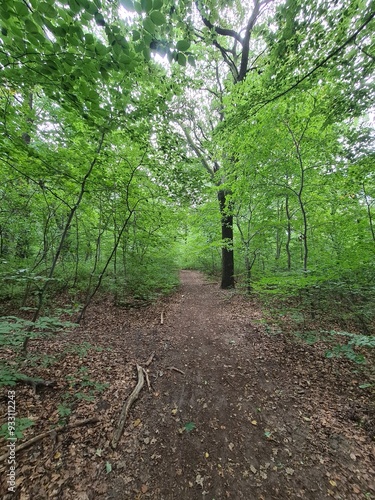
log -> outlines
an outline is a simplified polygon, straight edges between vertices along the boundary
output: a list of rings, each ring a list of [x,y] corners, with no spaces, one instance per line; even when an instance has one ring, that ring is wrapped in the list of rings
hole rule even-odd
[[[117,426],[114,432],[111,445],[114,450],[117,446],[123,432],[124,427],[127,416],[130,408],[132,404],[136,401],[141,390],[144,384],[144,377],[143,368],[137,364],[138,380],[137,385],[124,404],[121,412]]]

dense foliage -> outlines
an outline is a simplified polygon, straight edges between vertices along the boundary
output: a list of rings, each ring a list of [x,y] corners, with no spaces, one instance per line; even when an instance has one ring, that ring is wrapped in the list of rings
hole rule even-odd
[[[329,298],[351,302],[354,316],[369,330],[372,318],[375,234],[374,207],[375,191],[373,133],[374,3],[361,0],[299,2],[295,0],[242,2],[145,0],[112,2],[105,0],[28,1],[14,0],[1,3],[0,67],[1,71],[0,104],[0,176],[1,180],[0,245],[1,300],[31,311],[34,324],[57,292],[69,295],[80,320],[97,291],[110,291],[118,304],[126,304],[169,291],[176,283],[178,267],[188,266],[219,274],[222,260],[222,287],[242,286],[249,291],[292,294],[306,293],[314,305],[329,303]]]

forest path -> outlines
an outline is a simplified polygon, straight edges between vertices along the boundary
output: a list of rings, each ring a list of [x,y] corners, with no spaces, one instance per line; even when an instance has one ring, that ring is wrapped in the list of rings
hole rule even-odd
[[[17,493],[1,497],[11,500],[198,500],[375,499],[374,429],[371,425],[371,389],[361,389],[361,375],[348,360],[324,358],[325,344],[310,345],[266,323],[261,307],[254,297],[245,297],[234,291],[220,291],[218,284],[210,283],[197,271],[181,271],[181,286],[168,297],[142,308],[116,307],[111,296],[98,297],[88,310],[84,323],[71,331],[31,342],[31,354],[46,353],[45,363],[30,366],[26,374],[46,380],[54,380],[57,385],[34,391],[27,385],[16,385],[17,415],[33,417],[35,425],[25,430],[25,441],[58,427],[58,435],[44,438],[17,454]],[[137,363],[144,367],[152,352],[156,354],[148,368],[152,391],[145,385],[130,410],[122,436],[115,450],[111,443],[122,407],[137,383]],[[96,417],[98,422],[71,429],[61,428],[61,409],[69,410],[67,422],[73,423]],[[0,479],[0,497],[5,490],[6,477],[4,473]],[[0,401],[7,401],[3,390]]]
[[[150,330],[133,332],[132,338],[138,341],[137,359],[147,359],[145,345],[149,344],[149,353],[156,349],[156,357],[149,369],[153,394],[142,395],[131,411],[130,421],[121,443],[123,471],[118,470],[108,498],[116,499],[149,498],[161,500],[230,499],[291,499],[358,498],[371,492],[371,474],[366,463],[356,463],[361,435],[345,428],[340,420],[340,413],[348,404],[348,394],[338,389],[339,379],[322,369],[323,361],[307,346],[289,344],[282,336],[268,335],[263,332],[260,308],[232,292],[220,290],[217,284],[209,284],[199,272],[181,271],[181,287],[164,308],[164,325],[155,323]],[[182,370],[184,374],[167,369],[171,367]]]

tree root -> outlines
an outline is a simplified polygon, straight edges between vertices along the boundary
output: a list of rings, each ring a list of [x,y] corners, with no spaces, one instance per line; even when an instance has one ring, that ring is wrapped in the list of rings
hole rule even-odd
[[[32,438],[27,441],[16,447],[15,452],[16,453],[31,446],[32,445],[48,436],[55,434],[55,433],[63,431],[93,423],[97,423],[99,420],[96,416],[88,419],[70,424],[44,432]],[[9,456],[9,452],[8,452],[0,456],[0,462],[3,462]]]

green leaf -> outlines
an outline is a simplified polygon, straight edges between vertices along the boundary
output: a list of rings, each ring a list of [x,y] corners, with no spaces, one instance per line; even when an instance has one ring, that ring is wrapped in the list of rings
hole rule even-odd
[[[179,51],[185,51],[189,49],[191,44],[190,40],[188,40],[184,39],[177,42],[176,47]]]
[[[135,52],[138,53],[142,52],[145,47],[144,43],[142,42],[140,43],[134,47]]]
[[[143,42],[146,47],[150,48],[150,45],[152,41],[153,37],[154,36],[147,32],[144,32],[143,37]]]
[[[64,25],[65,26],[58,26],[54,28],[53,33],[57,36],[62,38],[66,36],[67,32],[68,26]]]
[[[14,4],[14,8],[18,16],[22,18],[25,17],[27,17],[30,13],[30,12],[27,7],[23,2],[15,2]]]
[[[111,463],[107,461],[106,464],[106,470],[107,474],[111,472],[112,471],[112,467]]]
[[[22,431],[33,425],[34,425],[34,421],[28,418],[22,417],[24,418],[16,418],[14,422],[15,426],[15,428],[14,432],[12,436],[17,438],[22,439],[24,435]],[[0,431],[0,436],[2,437],[9,438],[9,428],[8,423],[6,423],[1,426]]]
[[[104,56],[107,52],[107,47],[102,44],[101,42],[97,42],[95,46],[95,52],[100,56]]]
[[[151,50],[147,47],[146,46],[143,50],[143,54],[146,61],[149,61],[151,56],[150,51]]]
[[[39,13],[40,13],[50,18],[54,18],[57,17],[58,14],[55,8],[51,5],[45,2],[41,3],[38,9]]]
[[[93,45],[95,41],[95,40],[94,36],[90,33],[87,33],[84,35],[85,39],[87,45]]]
[[[152,0],[141,0],[141,4],[142,8],[143,11],[148,13],[152,10],[153,4],[152,5]]]
[[[150,33],[152,34],[155,33],[155,26],[153,22],[151,21],[150,17],[148,17],[144,19],[143,24],[144,28]]]
[[[112,47],[114,54],[118,56],[122,53],[122,49],[121,45],[116,42],[115,41]]]
[[[159,11],[152,11],[150,15],[152,22],[157,26],[161,26],[165,24],[166,24],[166,19],[164,15]]]
[[[196,66],[195,62],[195,58],[193,56],[189,55],[188,58],[188,62],[191,66],[195,67]]]
[[[68,2],[69,6],[73,13],[78,13],[81,9],[81,7],[76,0],[68,0]]]
[[[142,7],[140,3],[140,2],[135,1],[134,4],[134,8],[137,13],[140,14],[143,12]]]
[[[65,417],[70,415],[72,410],[67,406],[66,406],[63,404],[59,404],[57,409],[59,417]]]
[[[136,30],[134,30],[132,34],[133,41],[136,41],[140,39],[140,32]]]
[[[196,426],[194,422],[189,422],[184,425],[184,428],[186,432],[190,432],[196,428]]]
[[[88,4],[86,7],[85,5],[85,9],[89,14],[94,15],[98,12],[98,9],[96,5],[92,3],[88,3]]]
[[[106,23],[103,16],[98,11],[95,15],[95,20],[97,24],[97,25],[101,26],[105,26],[106,24]]]
[[[162,8],[163,4],[163,0],[154,0],[153,3],[153,9],[158,10],[160,10]]]
[[[375,384],[369,383],[365,383],[360,385],[359,384],[359,388],[363,389],[372,387]]]
[[[94,90],[90,90],[88,94],[88,98],[91,100],[96,101],[98,101],[98,97],[99,99],[98,93]]]
[[[26,19],[25,22],[25,27],[27,32],[32,33],[39,33],[37,25],[29,19]]]
[[[177,57],[177,61],[179,65],[184,66],[186,66],[186,56],[181,52],[179,52]]]

